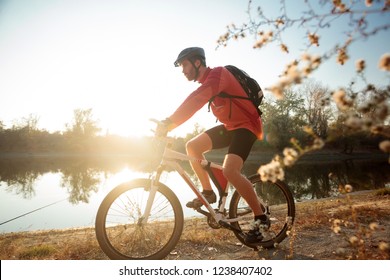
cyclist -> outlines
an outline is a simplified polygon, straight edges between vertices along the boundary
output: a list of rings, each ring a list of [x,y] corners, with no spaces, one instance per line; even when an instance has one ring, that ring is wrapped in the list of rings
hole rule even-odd
[[[181,67],[183,73],[188,80],[201,83],[200,87],[190,94],[171,116],[165,119],[157,129],[157,134],[163,134],[177,127],[189,119],[208,102],[213,113],[222,124],[208,130],[196,136],[186,143],[187,155],[204,160],[204,153],[214,149],[229,147],[223,163],[223,174],[246,201],[253,211],[254,215],[254,221],[250,230],[245,237],[246,243],[255,243],[261,241],[263,237],[259,228],[269,228],[270,222],[258,200],[252,184],[241,174],[241,170],[255,141],[262,138],[262,125],[260,116],[250,100],[235,98],[223,98],[218,96],[219,93],[224,92],[231,95],[247,96],[244,90],[234,76],[224,67],[209,68],[206,64],[205,51],[198,47],[190,47],[181,51],[174,63],[175,67]],[[191,164],[201,183],[203,196],[210,203],[216,202],[216,196],[212,189],[208,174],[198,162],[192,162]],[[201,201],[197,198],[187,203],[187,207],[196,208],[203,206]]]

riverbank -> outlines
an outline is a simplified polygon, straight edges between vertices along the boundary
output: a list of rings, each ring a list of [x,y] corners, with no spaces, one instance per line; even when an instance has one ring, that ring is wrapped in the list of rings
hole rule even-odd
[[[168,255],[166,259],[192,260],[221,259],[250,260],[257,259],[308,259],[321,260],[344,259],[390,259],[390,197],[388,188],[380,191],[369,191],[352,193],[348,195],[341,195],[336,198],[328,198],[297,203],[296,220],[289,238],[282,242],[276,249],[255,251],[239,243],[232,233],[225,229],[215,230],[208,227],[205,219],[197,218],[186,220],[182,237],[174,250]],[[13,260],[36,259],[44,260],[48,259],[71,260],[103,260],[107,258],[98,245],[93,228],[57,230],[0,234],[0,259],[4,260],[9,259]]]

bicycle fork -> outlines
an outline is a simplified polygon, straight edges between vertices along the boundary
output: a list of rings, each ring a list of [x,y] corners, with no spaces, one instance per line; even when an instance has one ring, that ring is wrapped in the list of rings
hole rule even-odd
[[[145,208],[143,214],[140,218],[138,222],[138,225],[146,224],[150,215],[153,203],[158,189],[158,185],[157,184],[159,181],[163,168],[164,167],[160,166],[157,171],[155,175],[155,176],[152,177],[151,184],[149,190],[149,194]]]
[[[138,225],[146,224],[150,215],[151,210],[153,203],[153,202],[158,188],[159,187],[152,183],[154,182],[152,181],[148,198],[147,203],[145,207],[144,213],[140,218],[138,222]]]

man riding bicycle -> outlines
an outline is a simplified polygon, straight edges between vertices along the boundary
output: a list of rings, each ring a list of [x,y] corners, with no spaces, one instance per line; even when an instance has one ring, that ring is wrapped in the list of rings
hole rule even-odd
[[[206,66],[205,51],[197,46],[182,50],[173,64],[177,67],[181,67],[183,73],[189,81],[196,81],[200,83],[200,87],[190,94],[171,116],[164,120],[156,132],[162,134],[179,126],[189,119],[208,102],[213,113],[222,124],[208,130],[198,135],[186,143],[186,150],[188,155],[199,159],[204,159],[204,154],[211,150],[229,147],[223,163],[223,173],[226,178],[237,190],[251,208],[254,214],[254,220],[252,228],[245,237],[245,243],[255,243],[261,241],[263,237],[260,231],[261,227],[269,228],[270,222],[258,200],[252,184],[241,173],[243,165],[248,156],[255,141],[262,138],[262,125],[260,116],[250,100],[238,98],[224,98],[217,95],[222,92],[232,95],[247,97],[247,95],[235,77],[224,67],[211,68]],[[212,189],[207,171],[197,162],[191,162],[191,166],[198,177],[202,186],[202,194],[209,203],[216,203],[216,196]],[[198,208],[202,206],[201,200],[197,198],[187,203],[187,207]]]

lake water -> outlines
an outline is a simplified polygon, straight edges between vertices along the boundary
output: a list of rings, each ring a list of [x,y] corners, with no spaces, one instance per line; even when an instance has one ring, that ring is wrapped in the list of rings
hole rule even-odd
[[[138,177],[147,178],[152,167],[152,163],[143,163],[139,160],[119,157],[79,158],[71,158],[30,157],[13,159],[0,159],[0,233],[94,226],[96,212],[104,196],[118,184]],[[306,162],[296,165],[292,168],[287,170],[286,183],[290,186],[296,200],[316,199],[336,195],[339,184],[352,184],[354,191],[390,187],[390,166],[385,158],[374,160],[353,160],[326,162]],[[173,189],[182,203],[185,217],[198,216],[198,213],[185,207],[185,203],[195,197],[178,174],[171,172],[165,174],[162,179],[164,183]],[[248,160],[245,167],[244,173],[248,175],[256,172],[260,165],[258,161]],[[328,178],[330,173],[334,174],[332,179]],[[184,167],[190,172],[189,165]]]

